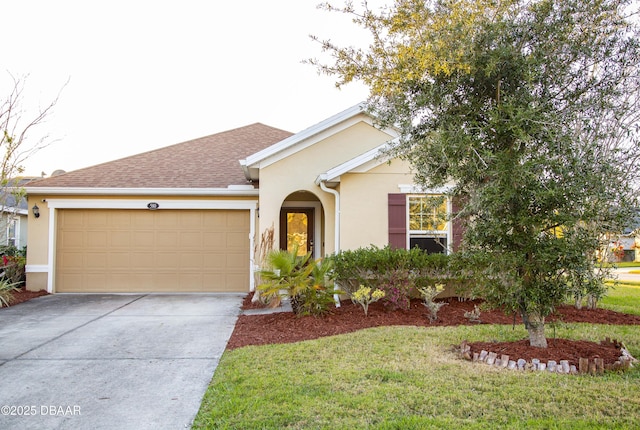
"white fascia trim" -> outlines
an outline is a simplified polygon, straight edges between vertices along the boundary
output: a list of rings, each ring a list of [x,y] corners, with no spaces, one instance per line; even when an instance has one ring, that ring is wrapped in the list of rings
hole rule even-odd
[[[14,207],[13,207],[6,206],[2,208],[1,212],[10,215],[28,215],[28,210]]]
[[[254,188],[250,189],[247,187],[231,186],[228,188],[101,188],[79,187],[34,187],[26,188],[28,194],[67,195],[98,195],[121,196],[150,195],[170,195],[193,196],[259,196],[259,190]]]
[[[148,199],[116,199],[112,200],[98,199],[47,199],[47,204],[50,209],[133,209],[150,210],[147,206],[151,201]],[[160,206],[155,210],[180,209],[209,209],[250,210],[257,208],[258,200],[188,200],[166,199],[159,199],[152,201]]]
[[[48,265],[44,265],[28,264],[29,265],[25,265],[25,272],[28,273],[46,273],[50,270]]]

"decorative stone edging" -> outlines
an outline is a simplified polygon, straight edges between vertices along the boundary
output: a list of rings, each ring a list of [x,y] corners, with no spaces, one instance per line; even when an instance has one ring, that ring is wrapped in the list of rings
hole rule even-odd
[[[568,360],[561,360],[558,362],[550,359],[547,363],[535,358],[528,362],[524,359],[520,358],[516,360],[510,359],[509,355],[501,354],[499,358],[497,353],[484,350],[472,354],[470,345],[464,340],[458,349],[458,351],[464,359],[474,362],[483,363],[498,368],[513,370],[546,371],[561,374],[602,374],[605,370],[610,371],[628,370],[637,360],[631,355],[622,342],[605,337],[605,340],[600,342],[601,345],[609,344],[614,347],[620,349],[621,354],[617,361],[612,364],[605,365],[603,359],[596,357],[591,360],[588,358],[579,358],[579,366],[570,365]]]

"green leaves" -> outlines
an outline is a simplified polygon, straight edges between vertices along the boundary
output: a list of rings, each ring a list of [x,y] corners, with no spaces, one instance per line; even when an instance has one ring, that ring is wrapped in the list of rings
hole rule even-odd
[[[640,129],[639,27],[626,18],[637,6],[626,0],[569,0],[499,1],[397,0],[388,9],[359,11],[351,4],[341,12],[367,18],[355,21],[372,33],[374,42],[367,50],[343,49],[327,43],[323,47],[333,55],[334,65],[320,69],[346,82],[357,79],[370,86],[369,109],[383,126],[395,126],[402,132],[400,142],[387,154],[409,160],[415,168],[417,183],[432,188],[451,182],[456,184],[453,194],[463,197],[465,204],[458,217],[467,219],[463,253],[482,279],[478,289],[493,304],[523,315],[546,315],[568,294],[586,288],[597,293],[601,280],[588,274],[594,270],[596,252],[605,233],[619,233],[637,208]]]

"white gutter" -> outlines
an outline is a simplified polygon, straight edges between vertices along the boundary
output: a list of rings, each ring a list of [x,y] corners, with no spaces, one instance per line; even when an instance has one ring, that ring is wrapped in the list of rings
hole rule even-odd
[[[320,179],[317,183],[323,191],[334,195],[335,201],[335,239],[334,252],[337,253],[340,251],[340,196],[339,192],[334,189],[328,188],[325,183],[326,179]]]
[[[192,196],[259,196],[259,190],[250,185],[233,185],[226,188],[114,188],[80,187],[25,187],[27,194],[68,195],[106,195],[113,196],[117,195],[121,196],[142,195],[169,195]]]
[[[322,190],[326,192],[334,195],[335,201],[335,218],[334,224],[335,236],[334,253],[337,254],[340,250],[340,196],[339,192],[334,189],[328,188],[325,183],[326,179],[318,178],[316,181]],[[336,304],[336,307],[340,307],[340,302],[338,294],[334,294],[334,300]],[[336,286],[333,288],[338,289],[338,287]]]

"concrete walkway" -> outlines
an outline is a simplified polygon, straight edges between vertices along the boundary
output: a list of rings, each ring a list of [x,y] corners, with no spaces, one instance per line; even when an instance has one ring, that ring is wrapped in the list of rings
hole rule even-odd
[[[10,308],[0,310],[0,429],[189,429],[237,319],[243,295],[227,294],[170,294],[106,295],[57,294],[38,298]]]

